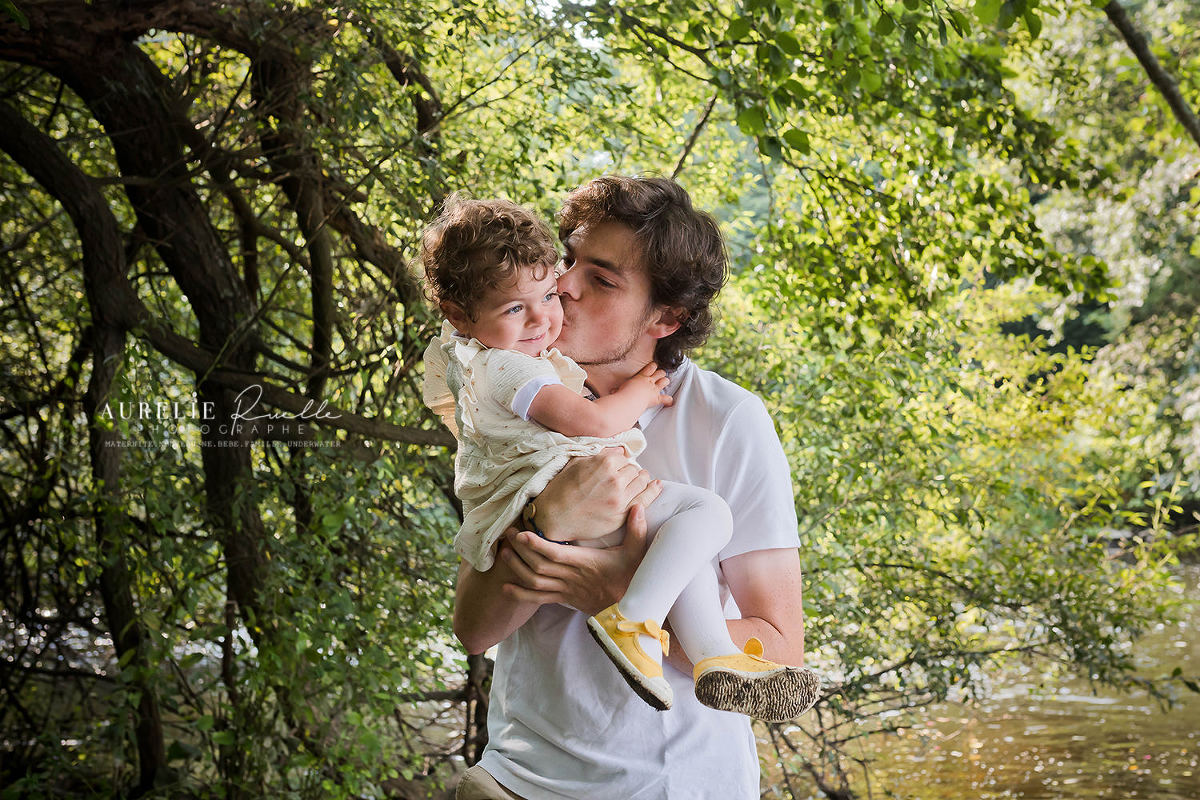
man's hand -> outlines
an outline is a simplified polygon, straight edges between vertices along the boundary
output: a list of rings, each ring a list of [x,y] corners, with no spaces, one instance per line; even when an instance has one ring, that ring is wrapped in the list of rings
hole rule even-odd
[[[617,602],[624,594],[647,549],[645,512],[641,505],[636,504],[629,510],[624,541],[619,545],[605,549],[564,545],[544,540],[531,533],[510,530],[507,535],[509,546],[501,549],[500,556],[514,576],[513,582],[506,583],[502,590],[507,598],[523,604],[560,603],[592,616]]]
[[[624,522],[632,504],[647,506],[661,493],[661,484],[628,458],[623,448],[609,448],[595,456],[574,458],[556,475],[536,499],[535,525],[550,539],[557,541],[570,541],[600,538],[619,529]]]

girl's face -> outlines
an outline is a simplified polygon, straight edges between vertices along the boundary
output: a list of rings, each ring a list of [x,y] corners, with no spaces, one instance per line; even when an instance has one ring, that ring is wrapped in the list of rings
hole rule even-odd
[[[464,335],[475,338],[488,347],[512,350],[535,356],[554,344],[561,330],[563,314],[553,269],[548,269],[541,280],[534,279],[532,269],[521,270],[515,283],[491,289],[477,304],[474,321],[456,304],[448,303],[443,312],[458,331]]]

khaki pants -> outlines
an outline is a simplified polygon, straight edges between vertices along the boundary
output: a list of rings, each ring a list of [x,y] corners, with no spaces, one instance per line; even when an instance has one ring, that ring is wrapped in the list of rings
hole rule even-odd
[[[525,800],[520,796],[509,791],[502,786],[487,772],[480,766],[476,765],[468,769],[464,774],[457,788],[455,796],[456,800]]]

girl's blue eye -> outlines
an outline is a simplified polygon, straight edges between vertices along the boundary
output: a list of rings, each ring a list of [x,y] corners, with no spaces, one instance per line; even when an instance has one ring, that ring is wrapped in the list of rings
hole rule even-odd
[[[514,314],[519,312],[524,309],[522,305],[518,305],[511,307],[504,312],[507,314]]]
[[[547,294],[544,298],[544,302],[550,302],[553,298],[557,296],[557,292],[552,291]]]

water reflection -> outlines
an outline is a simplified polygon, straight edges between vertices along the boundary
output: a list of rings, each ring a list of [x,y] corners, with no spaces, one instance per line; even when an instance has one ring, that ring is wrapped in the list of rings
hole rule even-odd
[[[1016,670],[1001,677],[1001,686],[988,700],[972,707],[950,702],[929,708],[918,724],[896,735],[874,739],[871,794],[864,781],[855,787],[861,796],[909,798],[915,800],[1021,798],[1048,800],[1055,798],[1153,798],[1157,800],[1200,800],[1200,696],[1179,686],[1178,703],[1166,713],[1145,690],[1124,694],[1103,690],[1096,694],[1085,680],[1057,683],[1040,673]],[[1165,676],[1178,666],[1187,677],[1200,674],[1200,567],[1188,567],[1182,575],[1191,609],[1179,624],[1161,624],[1135,645],[1139,675],[1148,678]]]

